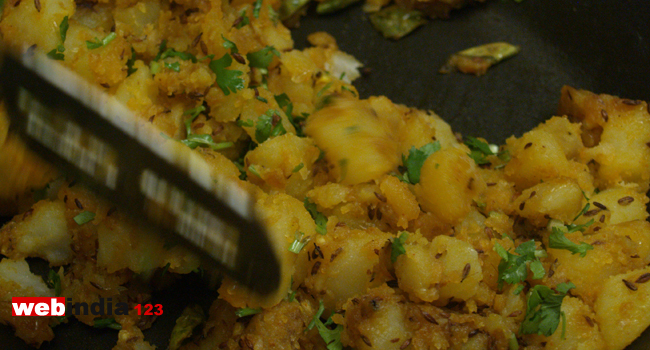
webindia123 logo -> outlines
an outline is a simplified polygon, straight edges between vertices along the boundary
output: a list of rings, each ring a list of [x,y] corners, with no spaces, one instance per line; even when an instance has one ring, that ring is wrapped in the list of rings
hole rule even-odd
[[[92,315],[96,316],[111,315],[128,315],[129,309],[127,302],[121,302],[113,303],[111,298],[106,299],[100,298],[98,302],[91,303],[81,302],[73,303],[71,298],[57,297],[12,297],[12,316],[66,316],[71,315]],[[136,304],[133,309],[140,315],[163,315],[163,308],[161,304]],[[66,313],[67,309],[71,313]]]

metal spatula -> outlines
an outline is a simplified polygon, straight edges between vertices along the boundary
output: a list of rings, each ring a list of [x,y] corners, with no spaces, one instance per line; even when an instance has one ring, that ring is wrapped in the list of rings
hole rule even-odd
[[[154,226],[167,240],[180,241],[202,256],[205,261],[258,293],[269,294],[277,290],[280,279],[280,267],[271,241],[253,210],[253,197],[235,183],[225,178],[213,179],[206,164],[200,156],[178,141],[167,138],[149,124],[136,117],[124,106],[99,88],[88,83],[63,66],[41,54],[25,50],[25,54],[17,55],[0,52],[0,85],[2,96],[6,103],[11,122],[11,129],[21,134],[27,146],[65,173],[81,180],[96,192],[117,204],[135,218]]]

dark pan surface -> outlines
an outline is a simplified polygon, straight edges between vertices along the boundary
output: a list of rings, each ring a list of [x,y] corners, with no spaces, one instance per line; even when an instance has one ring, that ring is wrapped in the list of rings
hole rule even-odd
[[[450,123],[453,129],[465,135],[483,136],[493,143],[502,143],[511,135],[519,136],[553,115],[556,110],[561,86],[566,84],[600,93],[606,93],[633,99],[650,100],[650,4],[643,0],[524,0],[521,4],[510,0],[493,0],[486,4],[477,5],[455,12],[449,20],[431,22],[399,41],[389,41],[373,30],[360,5],[331,16],[317,17],[311,14],[293,34],[297,48],[307,47],[306,35],[315,31],[327,31],[336,38],[342,50],[353,55],[371,69],[371,73],[354,82],[362,97],[385,95],[395,102],[423,109],[432,109]],[[154,295],[154,302],[164,304],[164,313],[145,334],[145,338],[164,350],[175,320],[187,304],[197,302],[207,308],[217,293],[208,291],[195,276],[186,276],[170,289]],[[466,48],[495,41],[506,41],[523,47],[520,54],[490,69],[485,76],[477,77],[459,74],[441,75],[437,73],[450,54]],[[57,327],[55,340],[40,349],[110,349],[116,344],[117,331],[97,330],[75,322]],[[0,327],[0,349],[30,349],[6,327]],[[628,350],[646,350],[650,348],[650,331],[646,331]]]

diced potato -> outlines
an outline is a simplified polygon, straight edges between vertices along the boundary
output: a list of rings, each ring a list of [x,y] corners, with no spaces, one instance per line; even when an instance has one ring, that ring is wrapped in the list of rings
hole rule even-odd
[[[647,281],[643,276],[650,273],[650,268],[646,267],[622,274],[612,276],[602,282],[602,290],[594,306],[597,321],[600,327],[601,332],[608,349],[615,350],[622,350],[641,334],[650,324],[650,283],[642,282],[638,278]]]
[[[638,191],[644,193],[648,190],[650,177],[650,149],[647,145],[650,140],[650,116],[646,102],[621,99],[617,97],[608,95],[599,95],[583,90],[578,90],[565,86],[562,90],[562,96],[558,113],[565,114],[582,123],[583,135],[583,141],[587,147],[592,147],[584,151],[584,163],[592,160],[596,162],[596,185],[602,189],[611,187],[622,182],[636,184]]]
[[[328,231],[327,235],[314,237],[313,243],[304,248],[313,257],[308,265],[310,275],[304,283],[311,293],[320,297],[323,301],[327,310],[331,312],[339,307],[350,298],[363,293],[369,288],[379,285],[386,281],[389,276],[384,275],[379,253],[393,235],[373,229],[365,230],[350,230],[346,228],[337,228],[334,232]]]
[[[0,232],[2,239],[2,253],[13,258],[34,257],[40,257],[46,259],[53,265],[57,266],[69,263],[73,257],[73,252],[71,248],[72,238],[68,231],[64,204],[59,201],[49,201],[45,200],[37,203],[27,212],[14,218],[14,223],[6,226]]]
[[[648,203],[648,199],[646,195],[638,192],[629,187],[615,187],[600,192],[591,197],[591,209],[601,209],[592,203],[596,202],[606,207],[609,213],[607,222],[611,225],[636,220],[644,220],[648,217],[648,213],[646,209],[646,204]],[[601,216],[599,214],[597,218]]]
[[[34,274],[30,271],[29,266],[25,260],[13,260],[5,258],[0,261],[0,286],[0,299],[4,301],[11,301],[11,297],[50,297],[54,296],[54,291],[49,289],[41,277]]]
[[[545,226],[550,218],[560,220],[567,223],[571,222],[583,207],[583,196],[582,191],[574,179],[567,178],[557,178],[535,185],[523,191],[519,197],[515,200],[514,205],[519,215],[528,219],[535,225],[540,226]]]
[[[570,251],[561,249],[547,249],[549,256],[546,261],[558,261],[553,264],[554,274],[549,279],[550,285],[568,281],[573,282],[576,286],[572,293],[579,296],[587,305],[592,306],[603,287],[603,281],[612,276],[643,267],[650,262],[650,223],[638,220],[625,223],[607,226],[592,235],[583,235],[578,232],[565,235],[575,243],[585,242],[592,245],[594,249],[587,251],[586,256],[582,257],[578,254],[573,255]]]
[[[420,183],[415,186],[415,192],[419,202],[424,210],[432,213],[436,218],[445,223],[452,224],[458,223],[470,211],[473,201],[485,188],[485,184],[479,174],[475,163],[463,149],[451,147],[434,153],[428,157],[421,169]]]
[[[49,289],[41,277],[34,274],[30,271],[29,266],[25,260],[12,260],[5,258],[0,261],[0,300],[5,307],[0,308],[0,323],[10,325],[15,328],[15,334],[22,339],[28,344],[35,347],[39,347],[43,342],[52,340],[54,336],[53,330],[49,325],[49,317],[16,317],[12,316],[11,297],[54,297],[54,291]]]
[[[582,142],[580,124],[572,123],[565,117],[553,117],[536,127],[534,130],[542,130],[552,135],[556,140],[562,149],[567,158],[572,160],[577,159],[584,147]]]
[[[430,302],[440,299],[443,303],[452,298],[459,300],[467,300],[471,298],[477,293],[479,284],[483,278],[482,269],[476,250],[468,243],[448,236],[436,236],[431,243],[417,234],[410,234],[414,237],[409,239],[405,245],[406,254],[398,256],[395,266],[395,272],[401,288],[410,294],[412,299]]]
[[[280,265],[281,280],[279,290],[272,295],[264,296],[252,293],[239,283],[226,277],[219,288],[219,296],[235,307],[261,307],[268,308],[278,304],[286,296],[292,285],[292,279],[295,286],[300,285],[308,273],[307,260],[308,248],[304,248],[298,255],[288,250],[296,237],[296,233],[303,232],[305,239],[311,237],[312,241],[316,235],[314,220],[304,207],[304,203],[286,194],[276,194],[274,195],[260,195],[255,207],[263,221],[267,226],[271,241],[274,246]]]
[[[320,152],[311,139],[301,138],[293,134],[287,134],[270,139],[248,153],[245,159],[245,165],[248,170],[248,179],[252,182],[259,185],[266,191],[283,191],[301,200],[305,197],[306,192],[313,186],[314,164],[319,156]],[[257,174],[253,173],[249,168],[253,166]]]
[[[408,311],[407,306],[402,301],[400,296],[395,294],[391,288],[381,287],[372,291],[372,295],[367,295],[359,299],[353,299],[344,305],[346,326],[345,335],[341,338],[350,346],[356,349],[377,349],[396,350],[400,349],[412,335],[405,321]]]
[[[369,181],[396,169],[400,161],[400,155],[397,142],[390,127],[390,123],[366,104],[358,101],[347,99],[335,99],[331,104],[311,115],[304,132],[313,138],[319,148],[325,152],[325,156],[332,168],[331,173],[337,181],[346,184],[356,184]]]
[[[504,171],[507,179],[515,183],[517,189],[522,190],[533,186],[543,181],[547,181],[558,176],[567,176],[570,169],[569,163],[562,147],[555,137],[544,130],[539,129],[525,133],[519,140],[512,137],[507,140],[507,147],[511,155],[511,159],[505,167]]]
[[[415,219],[419,216],[420,210],[419,206],[414,195],[408,188],[406,184],[400,181],[395,176],[386,176],[380,184],[380,188],[382,193],[386,198],[387,203],[391,206],[398,217],[397,225],[404,229],[408,226],[408,222]]]

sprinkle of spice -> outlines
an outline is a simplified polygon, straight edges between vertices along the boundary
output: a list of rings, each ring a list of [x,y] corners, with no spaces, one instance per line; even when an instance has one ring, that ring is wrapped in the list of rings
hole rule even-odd
[[[38,12],[40,13],[41,9],[41,5],[40,0],[34,0],[34,4],[37,11]]]
[[[317,274],[319,269],[321,265],[321,261],[316,261],[312,268],[311,275],[313,275]]]
[[[379,208],[377,208],[376,213],[377,220],[381,220],[382,218],[382,213]]]
[[[599,219],[600,222],[603,223],[604,223],[606,218],[605,215],[601,215]]]
[[[593,202],[594,206],[595,206],[603,210],[607,210],[607,207],[601,203],[593,201],[595,202]]]
[[[391,339],[390,342],[392,343],[396,343],[401,339],[399,338],[393,338],[395,339]]]
[[[589,316],[585,315],[584,316],[584,317],[586,321],[590,327],[594,327],[594,322]]]
[[[519,205],[519,209],[520,211],[524,209],[525,205],[525,201],[523,202]]]
[[[331,256],[330,261],[331,263],[343,250],[343,248],[342,247],[338,247],[340,248],[336,248],[338,249],[333,252]]]
[[[529,197],[529,199],[536,195],[536,191],[532,191]]]
[[[366,336],[362,335],[360,336],[363,342],[370,347],[372,347],[372,345],[370,341]]]
[[[195,47],[200,41],[202,37],[203,33],[204,32],[201,32],[194,38],[191,44],[192,47]]]
[[[410,345],[411,341],[411,339],[406,340],[400,347],[400,350],[404,350],[405,349]]]
[[[607,121],[608,123],[608,114],[604,109],[602,110],[601,111],[601,115],[606,123]]]
[[[624,279],[622,279],[622,281],[625,285],[626,287],[632,291],[637,291],[638,289],[636,285],[632,282],[628,281]]]
[[[624,99],[623,101],[622,99],[622,103],[628,105],[633,106],[637,105],[641,103],[641,101],[635,100]]]
[[[643,273],[635,282],[635,283],[640,284],[646,283],[646,282],[650,281],[650,273]]]
[[[626,196],[626,197],[621,198],[618,200],[618,204],[622,206],[626,206],[630,204],[634,201],[634,198],[630,196]]]
[[[524,149],[526,149],[532,146],[532,142],[527,143],[524,147]]]
[[[386,202],[387,200],[387,198],[382,194],[375,192],[374,193],[374,194],[378,200],[380,200],[382,202]]]
[[[231,54],[231,55],[237,62],[241,64],[245,64],[246,62],[244,58],[240,53],[236,52],[234,53]]]
[[[371,206],[368,206],[367,209],[367,215],[370,220],[373,220],[374,218],[375,211],[374,210]]]
[[[461,283],[466,279],[470,271],[471,267],[470,263],[467,263],[464,267],[462,274]]]
[[[426,320],[431,323],[435,324],[439,324],[438,323],[433,316],[426,312],[422,311],[422,314],[425,319]]]
[[[583,216],[588,217],[594,216],[600,212],[602,210],[600,209],[593,209],[584,213]]]
[[[78,209],[79,209],[83,210],[84,208],[82,204],[78,198],[77,199],[76,197],[74,201]]]

